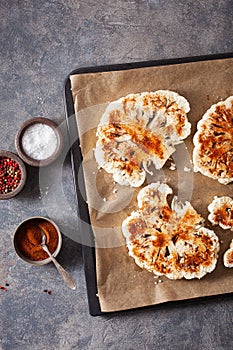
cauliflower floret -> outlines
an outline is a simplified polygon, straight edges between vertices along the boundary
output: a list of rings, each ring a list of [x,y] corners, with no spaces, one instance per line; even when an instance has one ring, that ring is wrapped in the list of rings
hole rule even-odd
[[[233,232],[233,200],[231,197],[225,196],[219,197],[215,196],[212,202],[208,207],[208,209],[210,213],[208,217],[209,221],[214,225],[218,225],[222,228],[226,230],[229,229]],[[225,252],[223,258],[223,262],[226,267],[233,267],[233,238],[232,240],[229,249]]]
[[[224,266],[227,267],[232,268],[233,266],[233,238],[232,241],[231,241],[229,249],[225,252],[223,258]]]
[[[133,212],[122,222],[122,232],[125,238],[129,253],[134,259],[137,265],[148,270],[158,276],[163,275],[171,279],[176,279],[187,278],[185,279],[201,278],[215,269],[217,261],[219,248],[219,243],[218,238],[213,231],[203,227],[204,219],[199,215],[188,201],[184,203],[179,202],[176,196],[173,198],[171,207],[168,205],[167,196],[172,193],[172,189],[168,185],[157,182],[144,187],[138,194],[138,210]]]
[[[214,225],[218,225],[224,229],[229,229],[233,232],[233,199],[227,196],[218,197],[216,196],[208,207],[208,209],[210,213],[208,217],[209,221]]]

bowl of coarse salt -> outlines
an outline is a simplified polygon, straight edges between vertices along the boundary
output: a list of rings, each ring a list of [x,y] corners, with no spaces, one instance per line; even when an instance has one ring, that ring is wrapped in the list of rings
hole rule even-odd
[[[16,135],[15,142],[16,149],[19,155],[23,160],[26,163],[32,166],[39,167],[46,166],[52,163],[59,155],[62,149],[63,143],[63,138],[60,130],[57,124],[53,121],[47,118],[39,117],[30,119],[24,122],[18,131]]]

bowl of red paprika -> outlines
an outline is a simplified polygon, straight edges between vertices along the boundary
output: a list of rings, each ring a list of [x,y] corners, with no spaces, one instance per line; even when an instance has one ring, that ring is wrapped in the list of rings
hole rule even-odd
[[[14,247],[17,254],[24,262],[35,265],[44,265],[52,261],[48,255],[43,249],[41,245],[42,241],[42,237],[41,230],[42,229],[46,236],[46,244],[49,250],[53,257],[56,257],[60,251],[62,243],[62,236],[59,228],[54,221],[48,218],[41,216],[33,216],[22,221],[16,228],[14,233],[13,242]]]
[[[25,184],[27,175],[26,172],[26,168],[22,160],[15,154],[9,151],[4,150],[0,150],[0,200],[10,199],[18,194],[23,188]]]

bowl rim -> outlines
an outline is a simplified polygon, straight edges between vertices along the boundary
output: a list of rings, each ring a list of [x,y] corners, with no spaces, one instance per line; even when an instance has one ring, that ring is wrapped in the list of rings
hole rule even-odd
[[[36,167],[41,167],[46,166],[50,164],[55,161],[60,154],[63,147],[63,137],[60,129],[58,125],[52,120],[48,118],[42,117],[36,117],[28,119],[24,122],[23,123],[18,130],[15,137],[15,145],[17,152],[19,155],[23,160],[23,161],[29,165]],[[57,137],[58,144],[56,149],[55,151],[51,156],[44,159],[40,160],[35,159],[27,155],[24,151],[22,145],[22,137],[27,128],[35,124],[44,124],[50,126],[54,131]]]
[[[36,216],[32,216],[25,219],[18,224],[14,231],[13,236],[13,245],[15,252],[20,259],[25,262],[31,265],[39,266],[48,264],[53,260],[49,257],[43,260],[32,260],[26,257],[21,253],[17,247],[16,241],[16,237],[18,229],[25,223],[32,220],[38,219],[42,219],[47,221],[51,223],[55,228],[57,232],[58,236],[58,242],[57,247],[53,253],[52,254],[53,257],[56,257],[59,253],[61,249],[62,245],[62,235],[60,230],[57,224],[51,219],[43,216],[38,215]]]
[[[0,194],[0,200],[8,199],[12,198],[18,194],[23,188],[26,182],[27,177],[27,173],[25,165],[21,158],[19,156],[12,152],[7,150],[0,150],[0,157],[7,157],[12,159],[16,161],[19,165],[21,172],[21,179],[19,185],[12,191],[8,193],[4,194]]]

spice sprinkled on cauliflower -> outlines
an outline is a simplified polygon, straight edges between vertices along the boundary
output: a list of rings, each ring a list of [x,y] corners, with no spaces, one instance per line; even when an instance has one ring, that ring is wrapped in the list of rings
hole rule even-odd
[[[159,276],[163,275],[171,279],[176,279],[187,278],[185,279],[201,278],[215,269],[217,261],[219,248],[219,239],[213,231],[203,227],[204,219],[195,210],[189,202],[180,203],[175,195],[169,207],[166,197],[172,193],[172,189],[166,184],[156,182],[145,187],[138,193],[138,209],[125,219],[122,224],[122,231],[125,238],[128,249],[129,255],[134,258],[136,264]]]
[[[223,258],[224,266],[227,267],[232,268],[233,266],[233,239],[232,239],[229,249],[225,252]]]
[[[102,116],[99,124],[97,128],[97,139],[96,147],[94,152],[97,163],[109,173],[112,173],[115,181],[122,185],[137,187],[141,186],[145,180],[147,172],[153,174],[148,168],[152,164],[157,169],[161,169],[169,157],[175,150],[175,146],[183,141],[190,133],[191,125],[188,121],[187,114],[190,109],[188,101],[183,97],[174,92],[165,90],[160,90],[153,92],[144,92],[136,94],[130,94],[110,103]]]
[[[229,229],[233,231],[233,199],[227,196],[218,197],[216,196],[212,202],[208,207],[208,209],[210,213],[208,217],[209,221],[214,225],[218,225],[224,229]]]
[[[194,144],[193,159],[194,166],[195,171],[199,171],[204,175],[217,180],[221,183],[225,185],[233,181],[233,164],[232,160],[233,154],[233,96],[229,96],[225,101],[221,101],[216,104],[212,105],[210,109],[206,112],[198,123],[196,132],[193,139]]]

